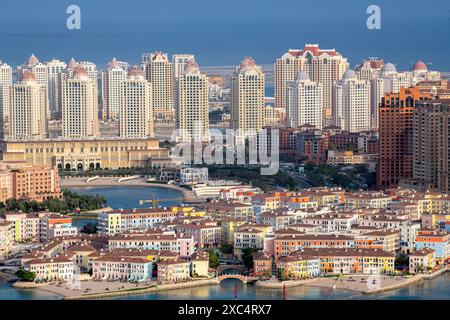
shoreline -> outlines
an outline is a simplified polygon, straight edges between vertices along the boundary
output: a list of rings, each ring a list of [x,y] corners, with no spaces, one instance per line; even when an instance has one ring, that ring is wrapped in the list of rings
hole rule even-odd
[[[142,178],[120,182],[116,181],[120,178],[111,178],[103,177],[88,183],[87,180],[89,178],[62,178],[60,181],[60,185],[61,189],[65,188],[88,187],[110,187],[121,186],[140,187],[153,188],[151,187],[159,188],[163,188],[175,190],[182,193],[182,197],[184,201],[191,201],[195,202],[199,200],[193,191],[176,185],[169,184],[148,182]]]
[[[53,289],[47,284],[30,285],[25,282],[23,286],[19,281],[10,286],[17,289],[26,289],[40,291],[53,294],[63,300],[90,300],[138,295],[142,295],[160,292],[182,289],[193,288],[203,286],[220,285],[220,282],[215,279],[203,279],[186,282],[170,284],[154,285],[146,287],[136,288],[106,292],[87,293],[76,295],[66,295]],[[352,292],[363,295],[372,295],[394,290],[416,284],[424,280],[432,280],[444,274],[450,270],[449,268],[444,268],[431,274],[416,275],[399,283],[376,289],[368,290],[360,290],[353,288],[338,287],[334,288],[326,284],[316,283],[325,278],[319,278],[300,280],[289,280],[285,282],[270,282],[258,281],[253,284],[248,284],[260,289],[275,290],[280,290],[284,287],[291,288],[302,286],[309,287],[315,287],[323,289]],[[360,277],[364,277],[362,274]]]
[[[35,289],[40,290],[61,296],[62,300],[90,300],[101,299],[111,297],[129,296],[136,295],[141,295],[165,291],[199,287],[202,286],[217,285],[218,283],[216,279],[204,279],[200,280],[197,280],[181,283],[154,285],[148,287],[138,288],[129,289],[121,291],[122,290],[107,292],[89,293],[78,295],[71,296],[67,296],[44,287],[38,287]]]

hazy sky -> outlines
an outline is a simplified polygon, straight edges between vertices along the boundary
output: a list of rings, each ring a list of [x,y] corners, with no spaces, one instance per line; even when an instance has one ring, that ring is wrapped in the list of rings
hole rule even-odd
[[[352,67],[368,56],[381,57],[396,64],[403,69],[410,68],[419,58],[441,70],[450,71],[450,0],[219,0],[16,0],[0,0],[0,59],[14,65],[22,63],[33,51],[44,61],[54,57],[67,60],[73,56],[78,59],[89,59],[103,66],[114,56],[134,63],[138,62],[142,53],[161,50],[170,54],[182,52],[196,53],[200,65],[237,65],[245,55],[251,55],[260,64],[270,64],[289,48],[302,48],[305,43],[318,43],[324,48],[335,48],[350,60]],[[81,30],[69,31],[66,27],[66,8],[73,3],[81,7]],[[372,4],[380,5],[382,30],[370,30],[366,27],[367,7]]]
[[[401,20],[423,18],[450,18],[450,0],[368,0],[227,0],[96,0],[20,0],[8,1],[2,0],[0,7],[0,20],[54,20],[65,19],[65,8],[72,3],[80,6],[85,19],[106,20],[148,19],[159,20],[192,20],[219,19],[232,21],[236,19],[264,20],[271,21],[282,19],[324,20],[329,19],[359,19],[365,16],[365,10],[369,4],[375,4],[381,6],[384,19],[397,19]]]

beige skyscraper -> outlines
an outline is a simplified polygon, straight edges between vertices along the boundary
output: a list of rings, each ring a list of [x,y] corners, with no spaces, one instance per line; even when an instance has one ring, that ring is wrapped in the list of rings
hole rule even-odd
[[[47,137],[47,95],[46,86],[42,85],[38,83],[35,75],[27,69],[22,75],[20,83],[12,86],[10,93],[10,132],[8,138],[10,140],[26,140],[43,138]]]
[[[98,110],[98,99],[97,82],[91,79],[83,66],[79,65],[73,69],[73,74],[72,78],[63,80],[62,85],[62,135],[66,138],[82,138],[95,137],[99,135]]]
[[[322,126],[323,98],[322,88],[322,84],[311,81],[308,74],[304,71],[300,71],[294,81],[288,82],[287,89],[287,109],[286,116],[287,126],[295,128],[305,124],[310,124],[321,130]]]
[[[47,91],[47,100],[49,100],[49,73],[47,65],[39,61],[39,60],[33,53],[29,58],[23,65],[18,67],[17,70],[18,80],[20,81],[23,75],[27,70],[32,72],[36,76],[37,83],[45,86]],[[47,101],[47,117],[50,118],[50,114],[51,116],[49,101]]]
[[[52,119],[56,119],[60,118],[61,114],[62,101],[61,96],[62,96],[61,89],[62,74],[65,70],[67,66],[65,62],[54,59],[47,63],[48,75],[49,106],[50,110]]]
[[[177,141],[209,141],[209,124],[208,101],[208,79],[207,75],[201,73],[197,63],[193,60],[189,60],[183,70],[182,74],[178,76],[176,88],[176,128],[181,130]]]
[[[9,94],[12,83],[12,68],[8,64],[0,62],[0,138],[3,131],[3,123],[9,121],[9,114],[10,94]]]
[[[341,129],[351,132],[369,131],[371,127],[370,98],[370,82],[366,80],[358,80],[356,73],[352,70],[348,70],[345,74],[343,80],[337,81],[333,88],[333,121],[335,125],[341,127]]]
[[[176,79],[181,75],[182,75],[186,66],[189,61],[194,60],[195,62],[195,55],[191,54],[174,54],[173,56],[172,54],[172,59],[174,74],[174,79]]]
[[[173,64],[169,62],[167,54],[157,52],[150,55],[150,58],[145,60],[146,64],[145,70],[147,80],[152,83],[152,95],[154,119],[158,121],[172,121],[174,118],[174,92],[173,87],[174,83],[173,78]]]
[[[260,66],[256,65],[255,61],[250,57],[246,57],[235,70],[231,80],[231,102],[232,124],[232,129],[240,129],[242,136],[249,136],[259,132],[264,125],[264,118],[265,76]]]
[[[124,63],[119,63],[114,57],[109,64],[107,70],[103,71],[102,76],[102,116],[104,120],[114,120],[118,117],[119,113],[120,87],[121,82],[127,79],[127,74],[126,67]]]
[[[281,107],[286,108],[287,105],[286,96],[287,83],[294,80],[299,71],[306,71],[309,75],[311,81],[321,83],[323,86],[324,125],[328,125],[331,119],[332,97],[332,87],[334,82],[341,79],[349,66],[347,59],[343,57],[334,49],[322,49],[316,44],[306,44],[303,50],[291,49],[275,62],[275,103],[276,107]]]
[[[119,136],[125,138],[142,138],[154,135],[153,134],[153,119],[152,100],[151,96],[152,92],[151,87],[151,83],[146,80],[143,72],[140,67],[135,65],[129,68],[127,78],[120,83],[119,118]]]

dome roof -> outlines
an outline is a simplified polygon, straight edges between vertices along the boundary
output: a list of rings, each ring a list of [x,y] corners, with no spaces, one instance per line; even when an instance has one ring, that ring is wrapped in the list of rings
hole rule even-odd
[[[34,52],[29,58],[26,63],[27,66],[30,67],[34,66],[39,63],[39,59],[34,55]]]
[[[413,68],[414,71],[427,71],[427,67],[426,65],[423,61],[419,60],[420,61],[417,61]]]
[[[200,70],[198,65],[195,61],[191,59],[186,64],[184,71],[186,73],[199,73]]]
[[[395,65],[391,63],[386,63],[383,68],[382,71],[385,72],[397,72]]]
[[[108,66],[108,68],[112,69],[113,68],[118,67],[120,66],[118,62],[115,57],[111,60],[111,61]]]
[[[243,71],[244,70],[248,70],[252,69],[256,67],[256,63],[252,57],[245,57],[242,61],[239,66],[239,70]]]
[[[133,76],[135,77],[140,76],[144,76],[144,74],[141,68],[137,65],[132,65],[128,70],[128,76]]]
[[[67,69],[74,69],[78,64],[74,58],[71,58],[71,59],[67,65]]]
[[[357,77],[357,76],[354,70],[349,69],[349,70],[346,71],[343,78],[346,79],[356,79]]]
[[[310,78],[307,72],[303,71],[299,71],[296,76],[295,80],[310,80]]]
[[[85,68],[81,65],[78,65],[74,68],[73,73],[73,78],[79,79],[83,77],[87,77],[88,75],[88,73]]]
[[[23,74],[21,80],[23,82],[32,82],[30,81],[36,82],[36,78],[35,74],[31,71],[30,70],[26,70]]]

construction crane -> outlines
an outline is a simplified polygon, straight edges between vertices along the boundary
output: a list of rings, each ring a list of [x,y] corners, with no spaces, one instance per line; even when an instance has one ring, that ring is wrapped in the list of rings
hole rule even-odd
[[[152,193],[152,199],[150,200],[139,200],[139,204],[142,205],[146,203],[151,203],[151,207],[154,208],[156,208],[158,203],[169,201],[182,201],[182,199],[178,197],[179,198],[170,198],[156,199],[155,193]]]

